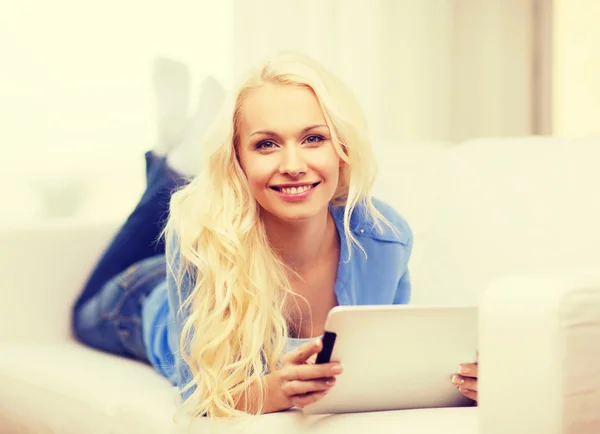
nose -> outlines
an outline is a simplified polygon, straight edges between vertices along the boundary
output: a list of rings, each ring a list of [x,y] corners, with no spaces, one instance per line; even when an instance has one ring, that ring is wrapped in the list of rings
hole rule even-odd
[[[280,165],[280,173],[290,175],[288,176],[296,177],[302,174],[306,173],[307,169],[306,163],[302,155],[302,152],[299,148],[299,146],[286,146],[282,153],[281,152],[282,158]]]

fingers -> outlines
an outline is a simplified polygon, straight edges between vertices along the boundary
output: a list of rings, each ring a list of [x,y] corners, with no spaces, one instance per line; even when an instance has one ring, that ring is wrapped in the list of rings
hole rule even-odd
[[[315,403],[324,397],[328,393],[329,389],[324,391],[312,393],[308,395],[294,397],[291,401],[293,405],[297,407],[302,408]]]
[[[464,377],[468,377],[477,378],[478,376],[478,363],[474,363],[470,364],[461,364],[459,367],[459,374],[460,374]]]
[[[328,390],[335,384],[335,378],[323,378],[323,379],[304,381],[290,381],[283,384],[281,389],[285,394],[293,399],[299,395],[304,395],[316,392],[320,392]]]
[[[468,377],[464,377],[460,375],[455,375],[451,378],[454,385],[462,389],[474,391],[478,391],[478,383],[477,379],[472,378]]]
[[[297,380],[304,381],[325,378],[334,377],[342,373],[343,369],[339,363],[332,362],[334,363],[318,364],[287,365],[283,367],[280,372],[280,376],[283,381],[293,381]]]
[[[284,364],[302,364],[308,361],[308,359],[315,354],[321,351],[322,347],[322,343],[321,339],[315,339],[300,346],[296,349],[287,353],[283,356],[282,360]]]
[[[478,368],[477,364],[465,364],[459,366],[459,371],[462,375],[455,375],[451,378],[453,383],[464,396],[474,401],[478,401]]]
[[[295,407],[305,407],[314,403],[323,398],[334,385],[336,381],[335,376],[341,374],[343,370],[341,364],[334,362],[315,365],[317,354],[322,350],[322,343],[321,339],[315,339],[284,355],[283,360],[283,366],[278,372],[281,383],[281,391]]]
[[[478,400],[478,392],[476,391],[460,388],[459,387],[459,391],[466,397],[472,400],[477,402]]]

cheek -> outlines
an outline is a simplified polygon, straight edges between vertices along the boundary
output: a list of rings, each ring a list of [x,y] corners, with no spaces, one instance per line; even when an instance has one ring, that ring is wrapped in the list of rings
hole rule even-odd
[[[246,177],[248,184],[252,189],[257,182],[261,172],[257,170],[257,166],[255,161],[251,157],[245,150],[240,150],[242,151],[238,151],[238,159],[240,166]]]
[[[341,160],[333,148],[329,152],[327,156],[324,156],[321,160],[320,169],[323,174],[328,178],[328,181],[337,183],[341,166]]]
[[[244,161],[243,169],[247,179],[250,188],[254,196],[264,195],[266,186],[269,184],[272,177],[273,172],[268,162],[263,159],[249,159]]]
[[[246,171],[246,175],[249,184],[252,190],[256,190],[264,188],[267,182],[268,178],[267,176],[255,167],[250,168],[252,169]]]

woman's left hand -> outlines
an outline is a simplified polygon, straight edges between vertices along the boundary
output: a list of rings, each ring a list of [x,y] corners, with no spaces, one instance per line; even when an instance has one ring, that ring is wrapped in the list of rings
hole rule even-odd
[[[452,376],[452,381],[453,383],[464,396],[477,402],[478,400],[478,363],[473,363],[471,364],[461,364],[459,367],[459,373]]]

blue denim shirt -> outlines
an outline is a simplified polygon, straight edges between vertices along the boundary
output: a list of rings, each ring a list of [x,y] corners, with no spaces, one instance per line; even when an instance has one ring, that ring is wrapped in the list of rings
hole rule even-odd
[[[351,216],[350,229],[363,248],[365,253],[353,244],[350,256],[343,227],[344,207],[332,207],[331,212],[339,234],[341,251],[337,274],[337,278],[334,289],[339,305],[379,305],[408,304],[410,297],[410,278],[408,270],[408,263],[412,246],[412,233],[406,221],[386,203],[373,199],[375,206],[397,230],[395,232],[382,223],[380,232],[367,217],[364,206],[357,206]],[[168,273],[166,282],[158,286],[144,302],[142,317],[144,340],[150,362],[157,370],[174,384],[181,388],[191,381],[191,373],[180,355],[179,339],[186,317],[182,314],[178,315],[180,304],[175,278],[172,274]],[[192,289],[192,281],[188,278],[183,281],[181,291],[184,296]],[[287,348],[291,349],[301,344],[303,340],[290,339]],[[174,260],[173,269],[177,270],[177,246],[173,246]],[[182,395],[184,399],[192,393],[191,389]]]

